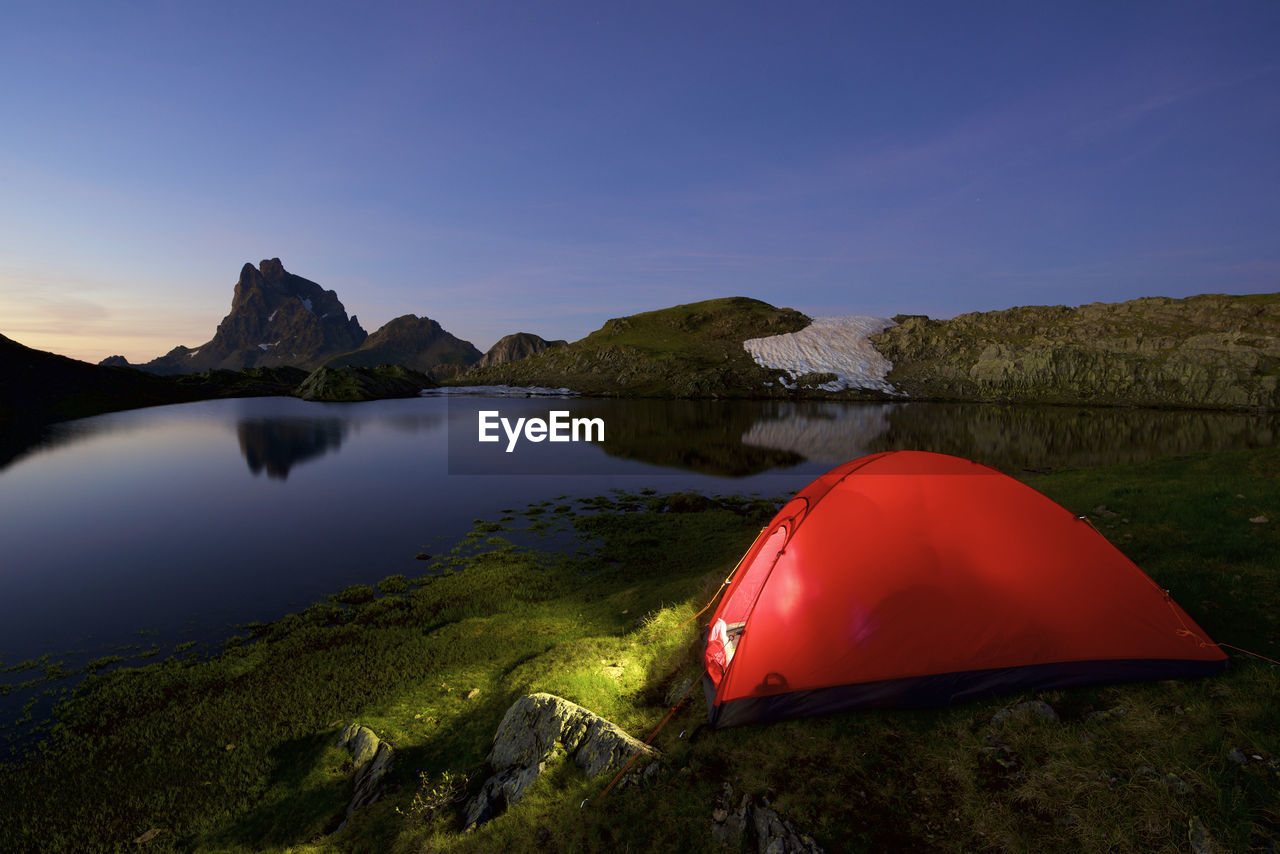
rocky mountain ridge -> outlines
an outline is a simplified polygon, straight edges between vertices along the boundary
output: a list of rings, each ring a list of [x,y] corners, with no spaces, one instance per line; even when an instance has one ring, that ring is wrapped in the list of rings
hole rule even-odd
[[[872,344],[894,364],[886,379],[911,398],[951,400],[1234,409],[1280,409],[1280,293],[1236,296],[1207,294],[1180,299],[1152,297],[1117,303],[1095,303],[1072,308],[1064,306],[1034,306],[960,315],[947,321],[920,316],[897,316],[897,325],[871,337]]]
[[[325,367],[336,368],[347,366],[374,367],[381,365],[398,365],[418,371],[429,371],[436,376],[453,376],[481,359],[481,352],[470,342],[457,338],[442,328],[438,322],[429,318],[408,314],[393,319],[369,336],[356,350],[333,357],[325,362]]]
[[[345,308],[333,290],[326,290],[316,283],[286,271],[278,257],[261,261],[257,269],[247,263],[243,266],[234,289],[231,310],[219,325],[212,339],[196,348],[178,346],[165,355],[139,366],[143,370],[160,374],[188,374],[214,369],[241,369],[249,367],[272,367],[285,365],[310,368],[329,357],[358,348],[368,336],[354,316],[348,318]]]
[[[354,315],[349,317],[336,292],[286,270],[278,257],[261,261],[257,268],[246,262],[234,288],[231,310],[219,325],[211,341],[194,348],[179,345],[164,355],[140,365],[131,365],[123,356],[110,356],[98,364],[108,367],[135,367],[152,374],[171,375],[190,374],[213,370],[240,370],[253,367],[292,366],[310,370],[323,366],[338,368],[348,366],[370,368],[389,363],[443,377],[455,375],[480,359],[482,353],[470,343],[451,335],[434,320],[409,314],[394,319],[368,335]]]

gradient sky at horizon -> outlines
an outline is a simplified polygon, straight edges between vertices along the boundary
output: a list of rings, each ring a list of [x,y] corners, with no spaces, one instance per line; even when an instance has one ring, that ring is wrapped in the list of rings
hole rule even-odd
[[[1280,289],[1280,3],[1034,3],[448,2],[426,4],[7,2],[0,37],[0,333],[25,344],[93,361],[118,352],[135,362],[206,341],[227,311],[241,264],[279,256],[287,269],[334,290],[369,332],[401,313],[428,315],[483,349],[513,330],[575,340],[614,316],[737,293],[818,314],[954,313],[1010,307]]]

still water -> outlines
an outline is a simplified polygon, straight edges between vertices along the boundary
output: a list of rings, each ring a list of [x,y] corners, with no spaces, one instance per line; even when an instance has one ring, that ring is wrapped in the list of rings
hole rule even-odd
[[[0,467],[0,662],[7,665],[48,652],[82,661],[125,648],[164,647],[186,640],[216,644],[243,622],[272,620],[353,583],[373,583],[389,574],[420,575],[426,566],[414,555],[445,551],[481,519],[497,519],[503,510],[549,499],[646,488],[781,496],[837,464],[871,452],[896,448],[934,450],[965,456],[1017,474],[1070,466],[1090,466],[1206,450],[1270,445],[1280,423],[1268,415],[965,405],[608,400],[504,400],[422,398],[353,404],[317,404],[287,397],[212,401],[111,414],[55,426],[40,442]],[[508,456],[501,445],[477,445],[476,411],[495,408],[512,417],[545,414],[551,407],[605,420],[603,444],[525,444]]]

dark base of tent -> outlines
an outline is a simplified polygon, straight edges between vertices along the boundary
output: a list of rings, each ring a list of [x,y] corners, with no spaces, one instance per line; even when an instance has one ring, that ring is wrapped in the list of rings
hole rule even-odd
[[[862,709],[938,707],[1021,690],[1044,690],[1122,682],[1194,677],[1211,675],[1225,669],[1227,661],[1149,659],[1065,662],[932,675],[743,698],[714,705],[715,686],[704,672],[703,683],[708,705],[708,723],[715,728]]]

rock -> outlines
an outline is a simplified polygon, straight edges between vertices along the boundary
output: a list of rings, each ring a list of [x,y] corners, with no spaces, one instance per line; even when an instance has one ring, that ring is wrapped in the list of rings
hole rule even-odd
[[[1267,524],[1270,520],[1264,515],[1260,515],[1255,517],[1250,518],[1249,521],[1254,524]]]
[[[1026,720],[1034,716],[1048,721],[1059,722],[1059,717],[1055,710],[1046,702],[1038,699],[1019,703],[1011,707],[999,709],[991,718],[991,723],[996,724],[1012,720]]]
[[[1229,760],[1239,765],[1247,765],[1249,760],[1240,749],[1232,747],[1228,752],[1227,756]]]
[[[134,845],[143,845],[151,841],[163,832],[162,829],[156,828],[152,828],[142,834],[133,840]]]
[[[1114,707],[1109,709],[1091,712],[1084,715],[1084,720],[1094,722],[1107,720],[1122,716],[1127,713],[1125,707]]]
[[[715,843],[736,852],[741,849],[749,819],[748,815],[751,808],[751,796],[745,793],[735,809],[733,788],[729,783],[725,783],[721,794],[717,799],[712,815],[712,838]]]
[[[470,828],[490,819],[518,801],[546,767],[553,754],[561,751],[591,778],[622,763],[637,753],[653,754],[652,750],[608,721],[580,706],[550,694],[538,693],[519,698],[506,712],[497,730],[487,761],[493,774],[483,785],[480,793],[464,808],[464,826]]]
[[[811,837],[798,833],[791,823],[780,819],[777,813],[768,808],[768,801],[762,799],[762,804],[753,809],[753,822],[756,836],[757,850],[760,854],[822,854],[822,850]]]
[[[124,356],[118,355],[112,355],[100,361],[98,365],[106,367],[133,367]]]
[[[985,740],[986,744],[979,751],[979,759],[991,773],[999,775],[1017,772],[1020,764],[1016,752],[1004,741],[993,736],[987,736]]]
[[[1188,840],[1193,854],[1218,854],[1221,850],[1214,839],[1210,836],[1201,819],[1194,816],[1189,820],[1188,831]]]
[[[1000,311],[964,314],[948,320],[910,317],[871,338],[872,345],[895,366],[886,379],[912,397],[956,400],[1027,401],[1093,405],[1147,405],[1204,408],[1280,408],[1280,384],[1272,368],[1280,354],[1280,294],[1256,296],[1201,295],[1184,299],[1146,298],[1111,304],[1096,303],[1072,308],[1061,306],[1029,306]]]
[[[473,688],[467,693],[466,698],[468,700],[472,700],[479,696],[481,692],[479,688]]]
[[[532,333],[519,332],[502,337],[476,363],[476,367],[484,367],[505,364],[532,356],[554,347],[564,346],[567,342],[563,340],[548,341]]]
[[[770,806],[768,800],[762,797],[758,804],[750,794],[744,794],[735,809],[733,788],[729,783],[725,783],[712,811],[712,836],[713,842],[732,851],[741,851],[746,831],[750,830],[755,843],[755,850],[761,854],[824,854],[822,850],[810,836],[798,832],[792,824],[782,819]]]
[[[356,810],[378,800],[382,792],[381,783],[394,757],[394,751],[390,744],[381,740],[369,728],[356,724],[351,724],[344,731],[339,740],[339,746],[346,747],[351,755],[351,761],[355,774],[353,794],[349,802],[342,822],[337,829],[341,829]]]
[[[1190,786],[1176,774],[1170,773],[1166,773],[1163,778],[1164,783],[1168,789],[1178,795],[1187,796],[1192,794],[1192,790]]]
[[[429,372],[438,377],[451,377],[461,372],[481,358],[480,352],[470,342],[457,338],[442,328],[438,322],[429,318],[409,314],[395,318],[371,334],[355,350],[330,358],[324,365],[331,368],[350,366],[370,368],[382,365],[397,365],[420,372]]]
[[[158,374],[190,374],[216,369],[239,370],[255,366],[270,367],[288,365],[315,368],[326,359],[359,347],[368,336],[354,316],[349,318],[336,293],[302,277],[287,272],[278,258],[261,261],[258,269],[245,263],[233,292],[231,311],[220,323],[212,339],[196,348],[176,347],[167,354],[137,367]]]

